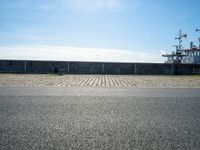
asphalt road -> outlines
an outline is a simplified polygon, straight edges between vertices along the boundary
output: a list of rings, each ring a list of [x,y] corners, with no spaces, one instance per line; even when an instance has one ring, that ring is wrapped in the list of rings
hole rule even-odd
[[[200,89],[188,89],[184,88],[180,89],[174,88],[169,89],[127,88],[80,88],[76,87],[72,88],[51,88],[45,87],[41,88],[37,87],[0,87],[0,149],[5,150],[14,150],[18,149],[22,150],[59,149],[113,149],[158,150],[200,150]]]

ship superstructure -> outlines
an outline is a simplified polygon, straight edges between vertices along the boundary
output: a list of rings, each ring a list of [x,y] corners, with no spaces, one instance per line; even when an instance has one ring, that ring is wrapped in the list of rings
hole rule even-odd
[[[178,37],[174,38],[177,40],[178,40],[178,45],[173,46],[176,47],[176,51],[174,51],[170,54],[166,54],[162,55],[162,56],[167,58],[167,62],[166,60],[165,63],[169,63],[184,64],[200,64],[200,38],[198,38],[199,42],[199,45],[197,46],[194,45],[192,41],[190,44],[190,48],[187,49],[183,48],[182,43],[184,38],[187,38],[187,34],[181,32],[183,31],[180,30]],[[200,32],[200,29],[196,29],[196,32]]]

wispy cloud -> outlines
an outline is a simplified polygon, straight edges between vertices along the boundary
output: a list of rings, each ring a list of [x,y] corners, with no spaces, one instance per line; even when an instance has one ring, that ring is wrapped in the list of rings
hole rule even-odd
[[[13,40],[20,40],[32,42],[44,41],[57,40],[60,38],[56,36],[54,36],[41,35],[31,34],[20,34],[22,35],[18,34],[0,34],[0,40],[8,39]]]
[[[39,60],[55,60],[76,61],[95,61],[114,62],[163,62],[163,60],[161,56],[161,54],[154,54],[129,51],[125,50],[109,49],[87,48],[66,47],[52,46],[18,46],[14,47],[0,47],[0,52],[1,54],[0,59],[18,59]]]
[[[80,11],[89,11],[103,9],[107,8],[108,9],[112,9],[119,8],[122,4],[122,0],[69,0],[69,2],[72,7],[73,8]]]
[[[9,0],[2,0],[0,3],[1,3],[0,6],[1,9],[7,9],[7,10],[11,9],[14,10],[12,9],[19,10],[30,10],[28,11],[32,10],[43,11],[50,10],[54,8],[54,5],[52,5],[57,3],[54,2],[53,4],[53,1],[47,1],[39,0],[41,1],[34,0],[36,1],[22,0],[14,0],[16,1],[12,0],[8,1]]]

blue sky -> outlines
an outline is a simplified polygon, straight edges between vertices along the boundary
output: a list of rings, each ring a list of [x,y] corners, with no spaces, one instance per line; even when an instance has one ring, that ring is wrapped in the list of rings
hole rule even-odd
[[[0,0],[0,58],[25,59],[55,59],[93,61],[93,60],[106,61],[127,61],[162,62],[161,52],[169,52],[173,49],[172,45],[177,43],[174,39],[180,28],[188,34],[188,38],[184,40],[184,46],[188,47],[190,41],[194,41],[197,46],[198,44],[197,38],[200,37],[200,33],[196,33],[195,29],[200,27],[200,21],[199,17],[200,9],[200,0],[110,0]],[[87,53],[93,53],[90,57],[85,56]],[[44,56],[48,49],[51,53]],[[106,57],[107,53],[114,57]],[[61,54],[57,58],[53,56]],[[71,51],[76,51],[72,55]],[[119,59],[114,59],[117,55]],[[79,53],[85,53],[84,56]],[[68,55],[65,57],[60,57],[64,55]],[[43,57],[40,56],[43,52]],[[131,58],[129,55],[133,55]],[[71,53],[72,57],[69,56]]]

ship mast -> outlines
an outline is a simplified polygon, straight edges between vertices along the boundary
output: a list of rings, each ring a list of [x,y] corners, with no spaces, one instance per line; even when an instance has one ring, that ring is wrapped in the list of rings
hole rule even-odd
[[[175,61],[176,63],[180,63],[181,60],[183,56],[181,50],[182,52],[183,48],[182,44],[183,40],[181,39],[186,38],[187,38],[187,34],[183,33],[182,34],[182,30],[180,30],[178,35],[179,36],[174,38],[177,40],[178,40],[178,46],[176,46]]]
[[[198,38],[199,42],[199,50],[200,48],[200,38]],[[196,32],[200,32],[200,29],[196,29]]]
[[[179,41],[178,47],[177,50],[182,50],[183,46],[182,48],[182,44],[183,40],[181,39],[186,38],[187,38],[187,34],[182,33],[182,29],[181,31],[180,29],[178,37],[175,37],[175,39]]]
[[[198,47],[194,45],[193,46],[193,42],[190,43],[190,47],[189,49],[185,48],[182,46],[183,38],[187,38],[187,34],[183,33],[182,32],[180,29],[179,33],[175,39],[178,40],[178,44],[173,46],[177,47],[176,48],[176,52],[172,51],[172,53],[170,54],[165,54],[161,56],[168,58],[167,59],[166,63],[177,64],[181,63],[192,64],[200,64],[200,37],[198,38],[199,42],[199,46]],[[200,29],[196,29],[196,32],[200,32]]]
[[[168,58],[168,62],[171,62],[172,64],[175,63],[181,63],[181,60],[183,56],[186,56],[182,54],[182,50],[184,50],[182,44],[183,40],[181,39],[186,38],[187,38],[187,34],[183,33],[182,34],[182,30],[180,30],[178,35],[179,36],[174,38],[177,40],[178,40],[178,45],[175,45],[176,48],[176,52],[172,52],[171,54],[166,54],[161,56],[166,57]]]

